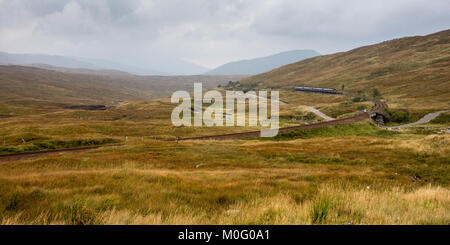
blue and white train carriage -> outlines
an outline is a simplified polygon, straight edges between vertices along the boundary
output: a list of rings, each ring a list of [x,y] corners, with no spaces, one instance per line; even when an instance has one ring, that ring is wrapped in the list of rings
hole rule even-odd
[[[297,87],[293,88],[297,91],[312,92],[320,93],[324,93],[337,94],[337,90],[333,88],[324,88],[306,87]]]

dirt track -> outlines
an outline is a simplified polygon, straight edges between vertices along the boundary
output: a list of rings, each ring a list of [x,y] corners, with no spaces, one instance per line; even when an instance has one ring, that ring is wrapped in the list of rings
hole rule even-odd
[[[419,120],[415,122],[407,124],[396,126],[389,127],[385,127],[385,128],[390,129],[398,129],[405,128],[411,126],[423,124],[428,123],[432,120],[439,116],[440,114],[448,112],[450,110],[441,110],[443,111],[433,112],[435,113],[430,113],[426,115]]]

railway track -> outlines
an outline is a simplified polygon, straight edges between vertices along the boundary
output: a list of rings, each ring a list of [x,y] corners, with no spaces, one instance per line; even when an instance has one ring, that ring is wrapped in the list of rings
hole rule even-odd
[[[370,111],[358,114],[354,116],[346,118],[328,121],[305,125],[287,127],[279,129],[279,132],[283,132],[297,130],[308,130],[326,127],[346,124],[363,121],[372,117],[374,114],[383,112],[383,110],[388,108],[387,104],[378,100],[374,100],[374,107]],[[259,137],[261,131],[252,131],[248,132],[217,135],[182,138],[177,139],[178,141],[195,140],[218,140],[237,139],[248,138]]]

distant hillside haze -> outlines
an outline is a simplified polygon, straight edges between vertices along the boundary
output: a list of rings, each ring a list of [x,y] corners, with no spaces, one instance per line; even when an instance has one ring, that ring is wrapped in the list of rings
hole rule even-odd
[[[313,50],[294,50],[290,51],[284,52],[269,56],[246,60],[237,61],[228,63],[218,67],[206,73],[212,75],[227,75],[236,74],[249,75],[253,75],[269,71],[276,68],[289,64],[320,55],[319,53]]]
[[[61,68],[97,70],[115,70],[136,75],[194,75],[203,74],[209,70],[206,68],[183,60],[168,58],[164,59],[152,60],[150,59],[145,61],[145,64],[140,63],[132,64],[132,65],[98,59],[53,55],[41,54],[15,54],[3,52],[0,52],[0,65],[17,65],[36,66],[40,67],[45,66],[49,66]]]
[[[52,55],[32,54],[12,54],[4,52],[0,52],[0,64],[7,65],[22,65],[41,64],[69,68],[79,68],[92,69],[97,68],[93,64],[86,62],[67,57],[61,56]]]

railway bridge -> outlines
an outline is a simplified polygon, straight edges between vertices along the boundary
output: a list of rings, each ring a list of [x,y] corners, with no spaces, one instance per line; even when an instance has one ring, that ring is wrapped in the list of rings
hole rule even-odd
[[[376,124],[380,126],[384,126],[384,124],[387,120],[386,121],[386,117],[383,113],[384,110],[388,108],[388,106],[386,103],[376,100],[374,100],[373,103],[374,103],[374,107],[370,110],[368,114],[370,118],[374,120]]]

